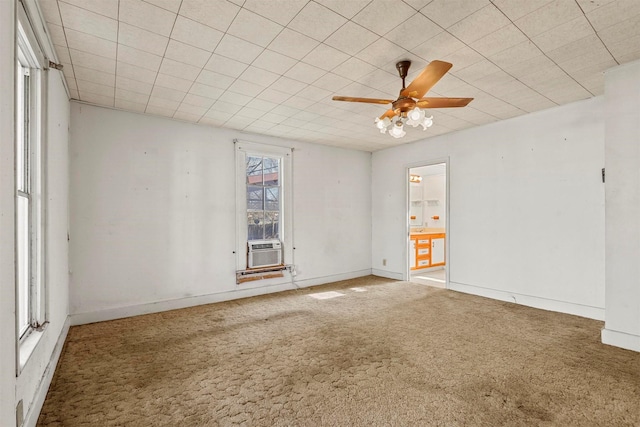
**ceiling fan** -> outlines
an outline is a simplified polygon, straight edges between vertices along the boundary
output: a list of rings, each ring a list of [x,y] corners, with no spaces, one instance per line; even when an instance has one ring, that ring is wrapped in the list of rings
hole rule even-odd
[[[412,61],[405,60],[397,63],[396,67],[402,80],[402,87],[399,96],[396,100],[337,96],[333,96],[333,100],[340,101],[382,104],[391,104],[391,108],[374,121],[381,133],[385,133],[389,125],[394,124],[388,133],[395,138],[403,137],[406,133],[403,128],[405,123],[414,127],[422,125],[424,131],[433,124],[433,116],[427,118],[424,110],[430,108],[446,108],[463,107],[470,103],[474,98],[423,97],[448,71],[452,67],[451,63],[437,60],[431,61],[424,69],[406,88],[405,79]]]

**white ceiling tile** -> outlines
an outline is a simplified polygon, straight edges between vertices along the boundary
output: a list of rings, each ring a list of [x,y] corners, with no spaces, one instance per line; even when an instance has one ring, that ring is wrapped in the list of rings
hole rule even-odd
[[[576,0],[579,5],[584,12],[587,13],[594,11],[596,9],[618,0]]]
[[[248,103],[254,98],[229,91],[226,91],[217,98],[219,101],[223,101],[235,105],[245,106]],[[207,96],[209,95],[204,95]]]
[[[483,59],[483,60],[476,63],[465,68],[458,69],[458,68],[450,70],[450,73],[467,82],[472,82],[487,76],[496,72],[500,71],[499,67],[487,59]]]
[[[638,36],[640,35],[640,15],[637,15],[626,20],[608,27],[605,29],[598,32],[598,34],[604,43],[608,46],[621,43],[626,44],[625,42],[632,41]]]
[[[201,117],[198,123],[216,127],[221,127],[224,125],[225,121],[211,118],[204,115],[205,116]],[[231,0],[234,1],[241,1],[239,0]]]
[[[343,88],[348,85],[352,81],[348,79],[333,73],[327,73],[312,84],[317,87],[331,91],[337,91]]]
[[[286,28],[269,44],[269,49],[296,59],[301,59],[305,56],[319,44],[318,42],[304,35],[292,30]]]
[[[144,0],[145,2],[150,3],[167,10],[174,13],[177,13],[179,9],[182,2],[182,0]]]
[[[196,67],[181,62],[175,61],[165,57],[162,61],[159,72],[165,74],[177,77],[194,80],[200,75],[201,68]]]
[[[557,63],[561,64],[575,59],[576,58],[587,55],[592,51],[596,49],[600,51],[606,50],[600,39],[594,34],[564,45],[556,49],[546,52],[546,55]]]
[[[243,107],[241,106],[230,104],[219,100],[211,104],[210,111],[212,112],[216,111],[226,113],[233,115],[240,111]]]
[[[251,82],[256,83],[262,86],[268,86],[275,82],[280,76],[280,75],[258,68],[253,66],[249,66],[243,73],[239,78],[239,79]]]
[[[112,59],[103,57],[80,51],[74,49],[70,49],[70,54],[74,65],[85,67],[113,74],[116,68],[116,61]]]
[[[276,90],[271,88],[267,88],[258,95],[257,98],[274,103],[279,104],[284,102],[292,96],[287,93]]]
[[[425,60],[430,62],[441,58],[465,47],[465,44],[447,32],[442,32],[419,46],[413,49],[412,52]]]
[[[269,122],[263,121],[259,119],[255,121],[251,124],[251,125],[246,128],[246,130],[250,130],[256,132],[262,132],[266,131],[274,126],[274,124]]]
[[[443,31],[442,28],[421,14],[416,13],[389,32],[384,37],[388,40],[409,50],[425,42]]]
[[[114,106],[114,96],[107,96],[86,92],[79,91],[79,99],[82,101],[98,105],[110,107]]]
[[[153,95],[149,98],[148,105],[151,106],[162,108],[175,111],[178,107],[185,94],[182,94],[179,99],[168,99],[167,97],[163,97],[152,94]],[[158,93],[162,95],[166,95],[162,92]],[[178,98],[173,96],[171,97]]]
[[[308,84],[312,83],[326,73],[325,71],[319,68],[300,62],[293,67],[285,73],[285,76],[299,81]]]
[[[176,14],[148,3],[146,3],[141,0],[120,0],[119,15],[121,21],[147,30],[165,36],[169,36],[176,18]]]
[[[237,115],[254,119],[257,119],[263,116],[265,113],[264,111],[248,107],[244,107],[237,112]]]
[[[87,52],[96,55],[112,59],[116,59],[117,43],[85,33],[79,32],[72,29],[66,29],[67,44],[69,48]]]
[[[491,0],[507,17],[514,21],[552,2],[554,0]]]
[[[587,14],[589,20],[594,27],[598,32],[624,21],[635,16],[640,15],[640,3],[636,0],[617,0],[617,1],[609,3],[592,11]]]
[[[306,108],[310,105],[312,105],[315,101],[308,99],[302,97],[302,96],[296,96],[287,100],[287,106],[293,107],[298,109],[302,109]],[[308,85],[303,91],[299,92],[299,94],[298,95],[305,93],[309,87]]]
[[[207,108],[209,108],[217,101],[213,98],[211,98],[194,94],[192,93],[188,93],[183,100],[183,104],[187,104]]]
[[[89,1],[85,0],[61,0],[61,2],[72,4],[76,6],[107,17],[114,19],[118,19],[118,0],[93,0]],[[45,2],[39,2],[42,3],[47,3]]]
[[[229,28],[227,33],[260,46],[265,47],[282,31],[283,27],[276,23],[257,14],[242,8]]]
[[[601,44],[597,47],[595,47],[587,51],[582,55],[577,55],[570,59],[564,59],[558,62],[561,68],[562,68],[569,73],[588,67],[592,64],[605,62],[613,59],[610,52]]]
[[[332,69],[347,60],[350,56],[336,49],[325,44],[321,43],[302,59],[302,61],[308,64],[313,65],[327,71]]]
[[[153,71],[133,65],[122,62],[118,62],[117,67],[116,73],[118,77],[119,76],[146,83],[150,83],[153,84],[156,79],[157,72]]]
[[[309,86],[303,90],[299,95],[300,97],[314,101],[318,101],[329,98],[334,94],[334,92],[317,87],[313,86]],[[288,104],[293,106],[293,103]]]
[[[348,54],[353,55],[357,53],[377,40],[379,36],[363,27],[353,22],[349,21],[325,40],[326,44]]]
[[[195,94],[209,98],[213,99],[217,99],[224,93],[223,89],[218,88],[197,82],[192,85],[189,91],[189,93]]]
[[[234,129],[238,129],[242,130],[243,129],[254,121],[254,119],[249,118],[241,116],[234,116],[228,120],[225,124],[224,127],[228,127]]]
[[[69,51],[69,49],[65,46],[54,45],[55,52],[60,63],[65,63],[69,64],[71,63],[71,59]]]
[[[236,80],[229,88],[229,90],[245,95],[250,96],[256,96],[265,89],[265,87],[257,84],[241,80]]]
[[[298,113],[300,110],[291,106],[282,104],[276,107],[272,110],[272,112],[283,115],[289,117],[290,117]]]
[[[262,69],[270,71],[275,73],[282,74],[292,67],[297,61],[279,53],[266,49],[255,59],[252,65]]]
[[[582,12],[579,6],[573,1],[559,0],[555,0],[544,7],[536,10],[515,21],[514,24],[530,37],[533,37],[550,30],[555,27],[582,16]]]
[[[157,55],[163,56],[170,38],[121,22],[120,21],[118,33],[118,43],[124,45]]]
[[[503,15],[494,5],[490,4],[460,21],[452,25],[448,29],[449,32],[464,42],[468,44],[480,39],[510,24],[510,20]]]
[[[583,15],[579,17],[532,38],[533,41],[541,50],[546,52],[557,48],[590,35],[594,34],[593,29],[587,20]]]
[[[205,66],[206,70],[212,71],[228,76],[236,78],[246,69],[248,65],[244,63],[219,55],[213,54]]]
[[[347,20],[343,17],[329,9],[315,2],[309,2],[296,16],[289,24],[288,28],[295,30],[316,40],[321,41],[325,39],[336,30],[342,26]]]
[[[276,124],[281,123],[287,120],[288,118],[287,116],[281,115],[271,112],[264,114],[260,119],[260,120]]]
[[[223,75],[212,71],[203,70],[198,77],[196,81],[200,83],[204,84],[220,89],[224,90],[228,88],[235,80],[235,78],[228,76]]]
[[[474,80],[472,84],[476,87],[484,91],[491,93],[494,88],[500,86],[510,83],[515,80],[514,77],[503,71],[499,70],[484,77],[479,79]]]
[[[517,64],[543,54],[531,41],[526,41],[512,47],[489,57],[490,60],[503,69],[507,69]]]
[[[298,80],[294,80],[287,77],[282,76],[274,83],[269,87],[276,90],[292,95],[296,94],[306,87],[308,87],[306,83],[299,82]]]
[[[118,77],[116,80],[116,88],[138,93],[148,96],[151,94],[153,86],[152,84],[146,83],[141,82],[123,77]]]
[[[149,98],[149,94],[146,94],[138,92],[130,91],[120,87],[116,87],[115,95],[116,99],[119,99],[127,101],[145,104],[147,103]]]
[[[226,0],[218,0],[214,1],[208,0],[183,0],[179,13],[181,15],[211,27],[220,31],[225,32],[237,14],[240,8],[236,5]]]
[[[345,17],[345,18],[350,19],[358,13],[363,9],[369,4],[371,0],[351,0],[347,1],[341,0],[315,0],[315,1]]]
[[[165,53],[165,57],[176,61],[191,65],[198,68],[203,68],[208,61],[211,55],[208,51],[191,46],[175,40],[171,39]]]
[[[373,72],[377,69],[376,67],[355,57],[352,57],[340,65],[333,69],[333,73],[346,78],[353,80],[357,80],[364,76]]]
[[[137,112],[141,113],[145,112],[147,106],[146,103],[139,103],[126,100],[115,97],[115,107],[123,110]]]
[[[133,65],[138,65],[152,71],[158,71],[158,70],[162,61],[162,57],[127,46],[123,45],[118,45],[118,63],[123,62]]]
[[[287,25],[306,4],[307,4],[308,0],[271,0],[267,1],[261,0],[245,0],[243,6],[243,7],[282,25]]]
[[[109,97],[113,97],[115,91],[114,86],[109,85],[105,85],[94,83],[79,79],[76,79],[79,91],[82,97],[85,93],[90,93],[103,96]]]
[[[170,109],[148,104],[146,108],[145,113],[149,114],[154,115],[169,117],[173,117],[174,114],[176,109]]]
[[[149,103],[151,104],[155,98],[160,98],[171,101],[181,102],[186,95],[186,93],[178,90],[156,86],[154,86],[152,92],[151,97]],[[162,106],[160,107],[170,108],[169,105],[171,104],[159,105],[158,101],[154,101],[152,105]]]
[[[115,86],[115,74],[105,72],[83,67],[76,65],[74,68],[74,73],[76,78],[86,81],[103,85],[111,86]]]
[[[379,39],[358,53],[356,57],[375,66],[381,66],[401,56],[408,57],[408,52],[400,46],[394,44],[383,38],[379,38]]]
[[[277,105],[275,103],[259,99],[255,99],[250,102],[246,105],[249,107],[261,110],[261,111],[268,112],[275,108]]]
[[[640,35],[638,36],[634,36],[627,39],[618,43],[608,44],[608,48],[619,64],[633,61],[639,58],[640,48]]]
[[[463,48],[451,53],[451,54],[442,56],[440,59],[452,63],[453,65],[452,69],[457,67],[464,68],[479,62],[485,58],[470,47],[465,46]]]
[[[525,74],[516,76],[517,78],[528,86],[537,90],[542,93],[547,88],[554,82],[559,80],[562,81],[569,81],[566,79],[570,79],[564,71],[552,62],[550,65],[540,67],[532,68]]]
[[[52,42],[56,45],[65,46],[67,45],[67,41],[65,31],[62,26],[49,23],[47,25]],[[69,28],[68,31],[72,31]]]
[[[486,36],[471,43],[470,46],[480,53],[485,56],[493,55],[514,46],[527,40],[527,38],[514,24],[509,24]]]
[[[264,50],[262,47],[238,38],[227,33],[222,39],[216,48],[215,53],[248,64],[252,63],[259,54]]]
[[[118,22],[115,20],[63,2],[59,2],[59,6],[65,29],[69,28],[105,39],[113,41],[117,41],[117,30]]]
[[[411,17],[416,12],[411,7],[402,2],[394,2],[387,0],[373,0],[351,20],[381,36],[387,33]]]
[[[194,82],[191,80],[184,79],[177,77],[161,73],[158,73],[157,77],[155,81],[155,85],[178,90],[185,92],[188,92]]]
[[[428,4],[432,2],[434,0],[402,0],[417,11],[421,10],[423,8]]]
[[[213,51],[223,37],[223,33],[217,30],[182,16],[178,16],[171,34],[171,38],[198,48],[211,52]]]
[[[61,19],[57,0],[40,0],[39,4],[44,16],[45,22],[52,24],[62,26],[62,21]]]
[[[504,66],[504,71],[519,79],[528,75],[540,72],[544,72],[544,70],[550,70],[555,69],[556,72],[558,69],[557,65],[549,58],[543,55],[537,55],[516,63],[510,64]]]
[[[431,20],[444,28],[448,28],[450,26],[472,14],[478,10],[490,4],[489,0],[435,0],[419,11]]]

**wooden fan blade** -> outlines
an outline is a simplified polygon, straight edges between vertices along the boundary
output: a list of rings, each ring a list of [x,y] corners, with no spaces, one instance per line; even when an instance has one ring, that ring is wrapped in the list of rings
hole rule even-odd
[[[384,120],[385,118],[389,118],[389,119],[393,118],[396,114],[393,110],[389,109],[391,110],[387,110],[384,114],[379,117],[380,120]]]
[[[444,108],[463,107],[469,104],[474,98],[448,98],[428,97],[420,99],[416,102],[416,106],[420,108]]]
[[[452,64],[444,61],[434,60],[429,63],[425,68],[405,89],[401,91],[401,96],[416,98],[421,98],[445,75],[452,66]]]
[[[333,96],[332,100],[338,101],[357,102],[369,103],[378,104],[390,104],[394,102],[394,100],[381,99],[371,98],[346,97],[343,96]]]

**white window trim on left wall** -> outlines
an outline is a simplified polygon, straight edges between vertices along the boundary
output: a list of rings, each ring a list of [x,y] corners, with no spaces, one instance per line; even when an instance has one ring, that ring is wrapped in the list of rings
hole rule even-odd
[[[46,112],[46,61],[22,4],[18,2],[16,33],[16,112],[25,97],[25,91],[19,91],[18,79],[24,80],[24,75],[28,73],[28,124],[18,123],[18,117],[24,117],[16,114],[16,138],[15,145],[18,149],[18,137],[24,133],[18,131],[18,126],[28,129],[28,159],[25,163],[30,171],[24,175],[28,183],[26,188],[18,189],[17,170],[17,155],[16,160],[16,292],[17,375],[20,374],[44,333],[47,317],[45,233],[45,185],[46,145],[45,124]],[[24,313],[28,323],[26,329],[20,320],[22,311],[19,299],[21,284],[18,279],[20,275],[20,257],[18,251],[21,242],[18,230],[19,221],[26,220],[20,216],[17,202],[19,198],[28,200],[29,206],[26,218],[28,229],[26,241],[22,243],[27,245],[29,254],[26,291],[28,312]]]
[[[235,141],[236,174],[236,270],[241,271],[247,269],[247,244],[248,240],[247,223],[247,212],[246,161],[247,155],[260,155],[270,157],[276,157],[280,159],[281,169],[280,175],[282,181],[281,186],[280,237],[283,252],[282,257],[284,264],[293,264],[293,234],[292,173],[292,158],[293,152],[292,148],[252,142],[244,141]],[[290,282],[290,278],[286,273],[284,278],[276,279],[268,279],[260,281],[260,285],[270,285]]]

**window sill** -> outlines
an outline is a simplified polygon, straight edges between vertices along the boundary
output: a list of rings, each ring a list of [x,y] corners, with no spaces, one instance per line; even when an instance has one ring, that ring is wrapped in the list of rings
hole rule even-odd
[[[27,363],[44,334],[46,330],[46,324],[41,328],[37,329],[33,329],[29,332],[27,337],[22,340],[19,345],[19,368],[18,373],[22,372]]]

